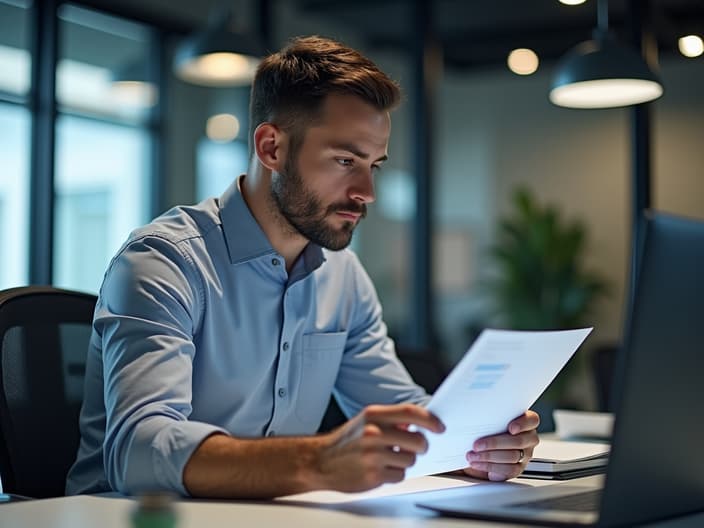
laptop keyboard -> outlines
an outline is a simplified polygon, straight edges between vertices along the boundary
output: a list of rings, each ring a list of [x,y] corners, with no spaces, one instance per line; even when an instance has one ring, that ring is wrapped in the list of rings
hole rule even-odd
[[[575,511],[580,512],[599,511],[602,490],[598,489],[569,495],[566,495],[528,502],[511,504],[511,506],[516,507],[544,510],[552,510]]]

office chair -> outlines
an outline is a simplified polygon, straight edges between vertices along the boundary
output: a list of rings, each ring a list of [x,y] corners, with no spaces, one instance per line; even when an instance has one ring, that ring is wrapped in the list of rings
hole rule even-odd
[[[83,395],[83,381],[94,308],[97,298],[93,295],[43,286],[27,286],[0,291],[0,475],[4,492],[15,495],[40,498],[64,495],[65,477],[75,458],[80,439],[78,418]]]

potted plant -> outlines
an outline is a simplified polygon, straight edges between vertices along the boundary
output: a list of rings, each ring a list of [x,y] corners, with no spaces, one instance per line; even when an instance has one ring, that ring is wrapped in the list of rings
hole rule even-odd
[[[496,242],[489,251],[497,273],[487,283],[494,307],[492,320],[500,326],[516,330],[549,330],[574,328],[589,324],[589,315],[597,298],[607,292],[607,283],[600,275],[584,269],[583,260],[588,231],[581,221],[566,219],[557,207],[539,204],[531,192],[526,187],[520,187],[513,193],[511,214],[500,219]],[[579,361],[572,360],[547,391],[543,398],[554,404],[564,404],[563,398],[571,378],[579,369]]]

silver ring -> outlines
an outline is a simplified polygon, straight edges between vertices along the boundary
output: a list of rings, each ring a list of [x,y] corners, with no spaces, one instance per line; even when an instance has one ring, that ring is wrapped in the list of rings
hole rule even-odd
[[[520,464],[524,461],[525,455],[525,454],[523,449],[520,449],[519,452],[519,458],[517,462],[519,464]]]

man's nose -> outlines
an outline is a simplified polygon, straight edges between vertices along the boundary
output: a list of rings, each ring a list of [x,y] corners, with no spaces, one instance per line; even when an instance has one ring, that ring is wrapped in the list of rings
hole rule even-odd
[[[371,168],[361,171],[355,180],[353,185],[350,189],[349,194],[350,198],[361,203],[371,203],[375,201],[374,176]]]

